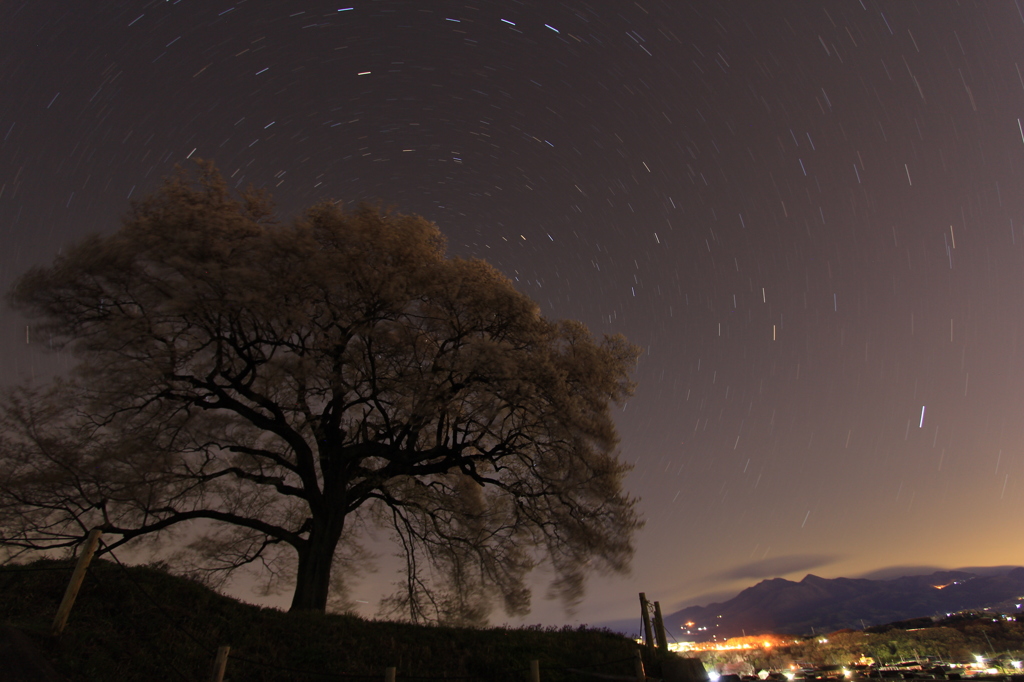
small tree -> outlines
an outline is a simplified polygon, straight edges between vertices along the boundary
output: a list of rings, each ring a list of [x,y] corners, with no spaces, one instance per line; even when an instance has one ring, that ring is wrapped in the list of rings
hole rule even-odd
[[[252,191],[233,199],[213,165],[204,165],[194,180],[181,172],[132,208],[118,232],[90,238],[18,279],[9,297],[15,306],[38,321],[36,334],[79,359],[72,379],[55,381],[46,391],[20,389],[10,392],[4,405],[0,481],[0,527],[7,547],[26,549],[73,544],[94,526],[117,538],[109,547],[181,529],[192,561],[204,570],[225,572],[257,562],[270,581],[295,580],[292,609],[325,610],[335,560],[358,546],[358,536],[371,526],[387,527],[405,561],[404,580],[389,605],[416,620],[483,623],[498,594],[508,615],[525,614],[531,597],[524,578],[538,563],[547,562],[555,574],[551,589],[570,605],[580,599],[588,571],[627,571],[639,518],[621,483],[629,468],[618,460],[610,405],[628,397],[638,349],[616,335],[596,342],[580,322],[545,320],[533,302],[482,260],[446,259],[437,226],[419,217],[361,207],[351,213],[324,202],[286,225],[273,219],[268,197]]]

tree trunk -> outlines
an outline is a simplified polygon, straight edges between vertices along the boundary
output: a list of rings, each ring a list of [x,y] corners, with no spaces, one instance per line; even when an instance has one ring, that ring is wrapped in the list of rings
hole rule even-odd
[[[314,521],[307,543],[299,552],[296,585],[290,611],[311,610],[325,612],[330,588],[331,569],[336,548],[342,532],[343,522],[334,524]]]

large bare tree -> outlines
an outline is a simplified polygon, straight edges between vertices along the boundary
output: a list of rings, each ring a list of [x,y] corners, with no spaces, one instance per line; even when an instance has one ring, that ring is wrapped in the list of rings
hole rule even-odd
[[[16,281],[9,300],[36,322],[35,337],[77,358],[74,374],[43,389],[13,389],[4,402],[0,459],[0,541],[14,550],[70,545],[95,526],[114,538],[110,547],[176,532],[198,567],[224,571],[247,565],[295,583],[292,609],[325,610],[337,561],[373,526],[387,528],[406,567],[391,606],[415,620],[481,623],[498,600],[510,616],[528,612],[530,595],[526,575],[545,562],[555,575],[551,590],[571,603],[581,598],[586,573],[627,571],[639,518],[621,483],[629,468],[619,460],[610,406],[628,397],[638,349],[616,335],[597,342],[580,322],[547,320],[504,276],[482,261],[445,257],[442,235],[424,218],[364,207],[348,212],[324,202],[287,224],[274,219],[268,197],[255,191],[234,198],[211,164],[192,176],[181,171],[151,196],[134,204],[119,231],[87,239]]]

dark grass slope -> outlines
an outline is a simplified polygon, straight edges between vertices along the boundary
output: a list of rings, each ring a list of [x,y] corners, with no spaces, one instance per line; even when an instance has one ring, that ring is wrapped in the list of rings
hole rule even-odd
[[[581,629],[479,629],[428,627],[394,622],[368,621],[354,616],[289,613],[245,604],[224,596],[200,584],[149,567],[125,567],[106,561],[94,560],[63,635],[58,640],[46,636],[74,565],[70,562],[42,561],[24,566],[0,566],[0,621],[26,631],[56,668],[73,680],[207,680],[218,645],[231,646],[226,679],[254,681],[383,679],[385,667],[395,666],[398,678],[476,679],[515,682],[528,681],[530,660],[540,660],[542,682],[571,682],[588,678],[568,669],[586,668],[605,675],[633,675],[634,641],[608,631]]]

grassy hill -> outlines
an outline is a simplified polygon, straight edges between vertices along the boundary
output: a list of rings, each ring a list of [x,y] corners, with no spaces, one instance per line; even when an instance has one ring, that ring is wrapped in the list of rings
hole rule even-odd
[[[232,648],[225,679],[254,681],[383,679],[385,667],[397,667],[397,678],[478,679],[515,682],[528,681],[530,660],[540,660],[542,682],[565,682],[582,678],[571,669],[586,668],[605,675],[633,675],[634,641],[607,631],[564,628],[485,629],[445,628],[366,620],[352,616],[305,613],[292,614],[241,603],[197,583],[148,567],[122,567],[112,562],[94,560],[63,635],[58,641],[46,635],[73,568],[73,563],[43,560],[26,566],[0,566],[0,621],[27,631],[58,669],[73,680],[201,680],[209,677],[217,647],[226,644]]]

